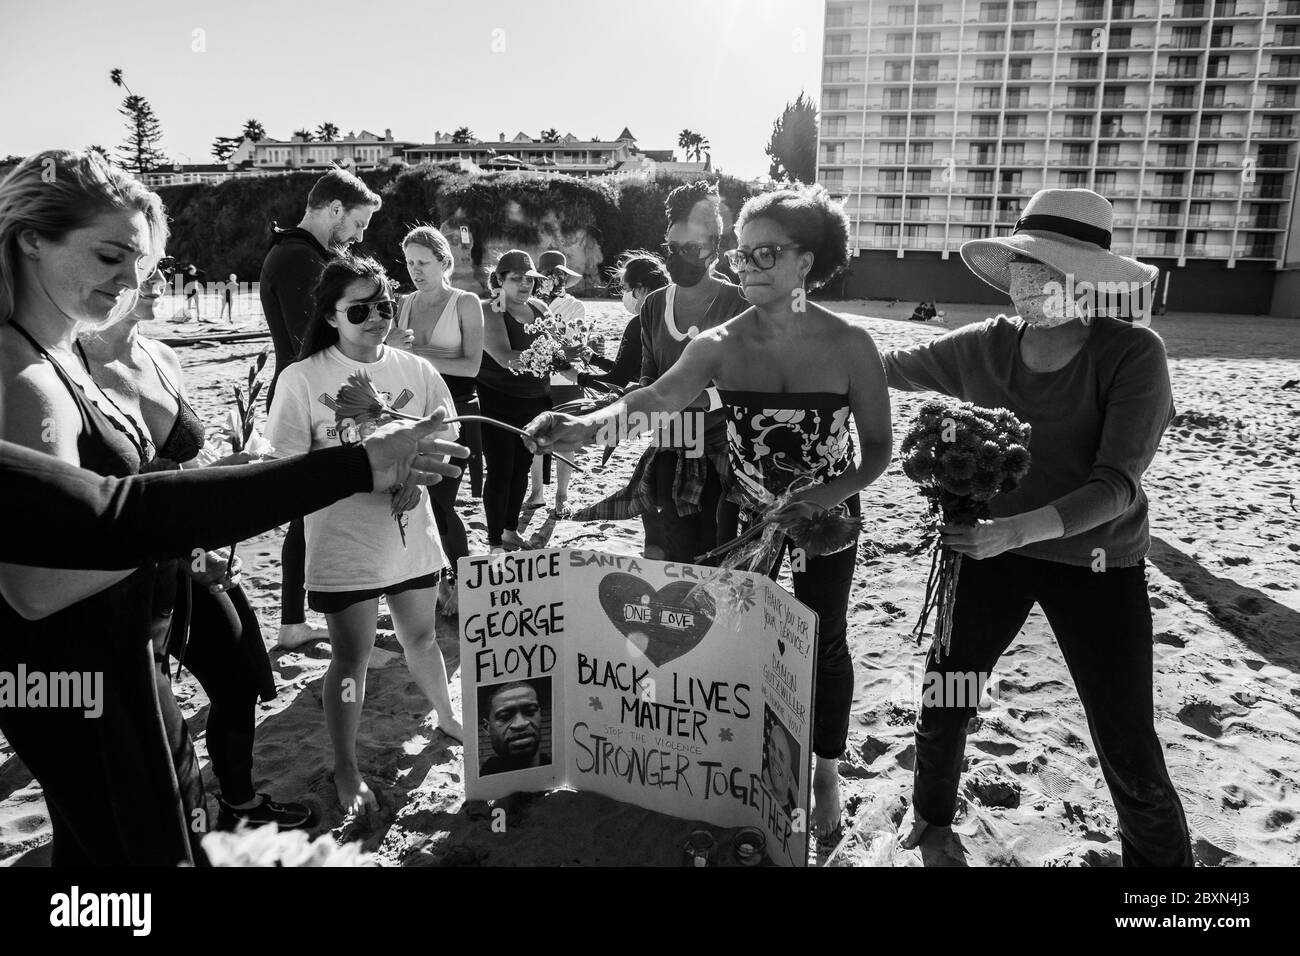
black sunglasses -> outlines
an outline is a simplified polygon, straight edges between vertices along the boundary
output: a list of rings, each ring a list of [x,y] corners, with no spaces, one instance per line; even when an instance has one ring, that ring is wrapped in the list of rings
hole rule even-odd
[[[695,242],[678,243],[671,241],[666,241],[660,247],[666,256],[673,256],[680,255],[689,259],[703,259],[713,252],[717,245],[717,239],[707,244]]]
[[[392,299],[382,299],[369,302],[356,303],[345,310],[335,310],[344,312],[348,321],[352,324],[359,325],[365,322],[373,311],[386,320],[391,320],[395,314],[395,307]]]

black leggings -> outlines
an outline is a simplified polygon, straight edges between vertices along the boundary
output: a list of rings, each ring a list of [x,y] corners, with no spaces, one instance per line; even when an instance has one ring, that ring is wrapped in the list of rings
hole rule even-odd
[[[843,755],[846,746],[854,687],[853,666],[847,647],[847,611],[850,591],[857,560],[857,538],[853,545],[833,554],[803,559],[803,570],[791,569],[795,596],[818,615],[813,718],[813,751],[819,758],[836,759]],[[847,500],[850,514],[860,515],[860,499],[855,493]],[[782,555],[776,559],[769,574],[775,580],[781,567]],[[787,538],[786,551],[794,552]]]
[[[229,803],[245,803],[256,796],[252,778],[255,721],[258,698],[264,695],[265,677],[257,672],[266,665],[259,622],[241,586],[214,596],[195,583],[193,591],[189,638],[185,647],[183,664],[198,680],[210,702],[206,726],[207,750],[224,799]],[[262,660],[256,662],[251,656],[260,652]]]
[[[663,556],[661,560],[685,563],[696,563],[696,557],[714,549],[719,543],[719,509],[724,506],[722,481],[710,458],[703,459],[707,474],[701,496],[699,512],[683,516],[678,513],[673,491],[679,453],[671,450],[657,453],[652,464],[656,502],[659,508],[657,520]]]
[[[452,574],[455,573],[458,559],[469,554],[467,535],[465,527],[455,508],[456,501],[463,474],[453,478],[443,477],[441,481],[428,487],[430,498],[443,549],[448,559]],[[471,447],[471,456],[475,451],[472,441],[479,446],[478,451],[481,455],[481,432],[475,428],[472,435],[468,426],[475,423],[462,423],[460,443]],[[467,399],[455,399],[455,407],[457,415],[482,414],[477,399],[472,396]]]
[[[533,456],[517,435],[486,424],[482,431],[483,450],[486,468],[483,497],[489,545],[500,545],[504,530],[517,531]],[[527,425],[536,416],[550,409],[552,404],[549,396],[523,397],[503,393],[479,383],[479,399],[483,415],[520,427]]]
[[[1089,568],[1005,554],[980,561],[963,558],[958,578],[950,650],[939,663],[932,648],[926,659],[926,686],[959,687],[967,684],[946,674],[981,675],[989,673],[1023,626],[1035,601],[1049,620],[1081,700],[1100,765],[1117,811],[1124,865],[1192,866],[1193,858],[1183,809],[1165,767],[1162,747],[1154,729],[1152,623],[1143,565],[1094,572]],[[934,825],[950,825],[955,809],[968,725],[978,700],[946,701],[927,693],[917,722],[914,808],[923,820]]]
[[[306,552],[304,520],[298,517],[289,523],[282,548],[281,572],[282,576],[281,597],[281,626],[305,623],[306,592],[305,585],[305,560]]]

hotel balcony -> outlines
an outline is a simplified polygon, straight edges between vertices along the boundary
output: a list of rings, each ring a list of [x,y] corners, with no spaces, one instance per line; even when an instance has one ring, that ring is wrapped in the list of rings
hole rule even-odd
[[[1294,139],[1297,135],[1297,127],[1293,125],[1278,127],[1266,127],[1251,130],[1251,139]]]
[[[1270,19],[1275,18],[1293,18],[1300,19],[1300,0],[1281,0],[1280,2],[1268,4],[1266,8],[1266,14]]]

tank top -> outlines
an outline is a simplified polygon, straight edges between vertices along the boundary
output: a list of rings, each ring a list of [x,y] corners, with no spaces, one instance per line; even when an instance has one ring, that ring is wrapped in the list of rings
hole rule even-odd
[[[796,477],[807,476],[818,484],[826,484],[848,470],[854,458],[853,434],[849,427],[850,411],[848,394],[824,393],[789,393],[718,390],[724,405],[729,462],[728,497],[746,505],[783,493]]]
[[[521,397],[542,397],[549,394],[549,378],[540,378],[527,374],[517,374],[503,367],[485,350],[477,381],[485,386],[506,394]],[[510,348],[515,351],[526,350],[532,343],[537,335],[525,331],[525,324],[506,311],[498,314],[504,322]],[[546,314],[544,309],[530,301],[528,305],[534,320]],[[490,317],[484,321],[494,321]]]
[[[164,441],[158,445],[157,453],[158,458],[177,465],[194,459],[203,447],[205,438],[205,427],[197,414],[166,375],[152,354],[141,341],[140,346],[153,364],[165,389],[177,403],[178,409],[174,423]]]
[[[458,359],[464,356],[463,337],[458,314],[458,304],[462,296],[468,294],[462,290],[454,290],[433,326],[425,330],[416,331],[412,352],[424,358],[436,367],[439,359]],[[475,377],[452,375],[440,372],[456,402],[473,400],[476,382]],[[397,321],[398,329],[410,329],[411,312],[418,292],[407,296],[402,301]]]

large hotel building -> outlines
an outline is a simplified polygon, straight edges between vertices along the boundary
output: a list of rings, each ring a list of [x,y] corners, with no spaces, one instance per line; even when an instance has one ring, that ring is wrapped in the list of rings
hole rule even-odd
[[[1296,235],[1295,199],[1300,89],[1300,0],[921,0],[827,0],[825,18],[818,180],[847,203],[856,253],[846,295],[919,300],[994,302],[998,293],[967,274],[956,251],[966,239],[1010,233],[1028,196],[1045,187],[1090,187],[1113,201],[1115,214],[1112,250],[1161,266],[1159,300],[1170,309],[1300,315],[1300,235]]]

